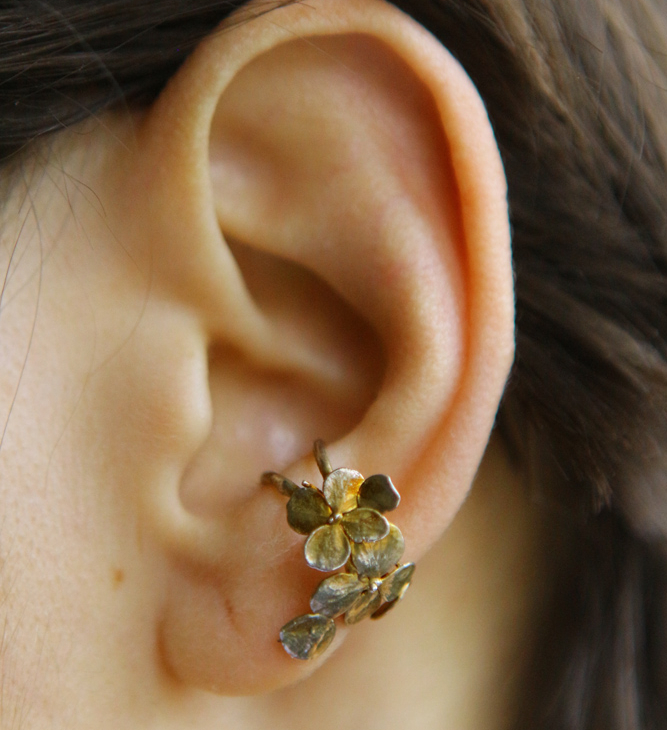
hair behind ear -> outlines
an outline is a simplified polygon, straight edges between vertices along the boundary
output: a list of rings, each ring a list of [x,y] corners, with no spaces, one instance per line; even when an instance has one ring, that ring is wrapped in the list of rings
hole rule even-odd
[[[545,515],[553,523],[552,549],[564,550],[562,567],[554,575],[553,604],[531,672],[540,689],[531,690],[517,727],[621,728],[665,723],[667,690],[663,662],[665,644],[667,497],[664,473],[667,454],[667,317],[664,300],[667,251],[664,232],[667,207],[664,120],[667,113],[665,54],[667,31],[662,11],[651,3],[591,2],[584,8],[576,2],[439,3],[399,0],[397,4],[431,29],[456,55],[478,86],[492,118],[508,176],[517,298],[517,358],[501,410],[501,424],[524,468],[532,492],[545,502]],[[625,682],[629,666],[637,682]]]

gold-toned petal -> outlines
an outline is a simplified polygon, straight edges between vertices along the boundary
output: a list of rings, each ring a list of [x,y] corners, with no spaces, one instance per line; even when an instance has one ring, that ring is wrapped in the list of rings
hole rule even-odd
[[[390,523],[390,530],[388,535],[382,539],[371,543],[352,543],[352,562],[359,575],[375,578],[385,575],[398,563],[404,551],[405,544],[401,531],[394,525]]]
[[[304,660],[313,659],[321,655],[329,646],[335,635],[335,624],[331,618],[316,614],[307,614],[298,617],[284,625],[280,632],[280,640],[286,652],[294,658]]]
[[[331,511],[323,496],[318,490],[308,487],[297,487],[293,492],[287,504],[287,519],[290,527],[300,534],[309,534],[321,526],[326,524],[331,515]]]
[[[382,474],[377,474],[371,476],[364,480],[359,490],[359,496],[358,503],[360,507],[366,507],[374,509],[382,513],[393,510],[400,504],[400,496],[389,476]]]
[[[305,543],[304,552],[307,563],[312,567],[323,572],[330,572],[341,568],[347,561],[350,555],[350,543],[342,527],[338,524],[327,524],[315,530]]]
[[[382,600],[381,596],[378,590],[373,591],[375,592],[367,591],[362,594],[348,611],[345,616],[345,624],[356,624],[368,616],[377,611],[381,604]]]
[[[366,586],[355,574],[347,573],[340,573],[324,579],[317,588],[310,601],[310,607],[313,612],[325,615],[334,618],[346,612],[355,602]]]
[[[380,586],[380,591],[384,600],[390,602],[401,599],[409,587],[415,568],[415,563],[408,563],[399,567],[383,579]]]
[[[390,524],[385,517],[375,510],[366,508],[358,508],[344,515],[341,522],[349,538],[356,543],[367,542],[375,542],[387,536],[390,528]]]
[[[269,471],[270,472],[264,472],[261,477],[261,484],[264,486],[270,486],[276,488],[279,492],[285,496],[291,496],[296,489],[298,489],[297,485],[286,477],[278,473]]]
[[[325,480],[323,484],[323,492],[326,500],[334,512],[339,513],[349,512],[357,507],[357,496],[359,488],[364,480],[362,475],[358,472],[351,469],[341,468],[332,472]]]

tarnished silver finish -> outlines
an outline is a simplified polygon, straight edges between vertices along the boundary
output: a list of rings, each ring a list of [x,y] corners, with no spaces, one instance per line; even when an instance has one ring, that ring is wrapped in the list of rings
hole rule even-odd
[[[342,468],[334,470],[324,481],[323,488],[323,492],[327,502],[335,513],[343,514],[357,508],[357,497],[359,488],[364,481],[363,476],[358,472],[350,469]]]
[[[407,590],[413,575],[415,568],[414,563],[409,563],[399,567],[384,578],[380,585],[380,591],[385,602],[390,602],[401,599]]]
[[[319,527],[326,524],[333,513],[320,491],[309,487],[297,487],[292,493],[287,505],[287,517],[288,523],[292,529],[301,534],[308,535]]]
[[[359,575],[371,578],[380,577],[386,574],[396,566],[403,554],[405,545],[401,530],[391,523],[389,534],[384,538],[376,542],[370,543],[352,544],[352,562]]]
[[[324,441],[321,439],[317,439],[314,443],[313,449],[314,453],[314,457],[320,472],[324,480],[333,470],[329,458],[326,451]]]
[[[367,591],[360,595],[357,600],[345,615],[345,623],[349,625],[358,623],[379,609],[382,602],[382,597],[377,589],[375,592]]]
[[[290,497],[287,506],[288,523],[293,530],[308,537],[304,546],[304,555],[309,566],[324,572],[344,571],[321,581],[312,596],[310,606],[313,613],[300,616],[286,624],[280,631],[280,639],[287,653],[294,658],[307,660],[322,655],[335,635],[335,619],[342,615],[347,624],[355,624],[367,617],[379,618],[396,605],[407,591],[415,568],[414,564],[399,565],[404,549],[404,540],[400,530],[381,513],[395,509],[400,501],[400,495],[387,475],[376,474],[366,479],[357,471],[345,468],[332,470],[323,441],[319,440],[314,443],[314,456],[323,478],[322,490],[305,481],[301,487],[276,472],[264,472],[260,483],[277,488],[280,493]]]
[[[375,474],[365,479],[360,488],[359,493],[358,503],[360,507],[368,507],[376,510],[382,513],[394,510],[400,504],[400,495],[387,475],[379,474]]]
[[[325,579],[320,583],[312,597],[310,603],[311,610],[315,613],[319,613],[334,618],[349,610],[366,587],[354,573],[339,573]]]
[[[321,655],[329,646],[335,635],[335,625],[333,619],[317,614],[306,614],[292,620],[283,626],[280,632],[280,640],[287,653],[294,658],[304,660],[313,659]]]
[[[324,572],[331,572],[344,566],[350,556],[350,542],[341,525],[337,524],[325,525],[316,529],[309,537],[304,547],[304,554],[307,562],[311,567]]]
[[[279,492],[285,496],[290,496],[298,488],[296,484],[287,478],[275,472],[268,471],[270,472],[264,472],[261,477],[261,484],[264,486],[270,486],[276,488]]]
[[[386,518],[378,512],[372,509],[362,508],[358,508],[344,515],[341,521],[343,527],[346,533],[351,540],[356,543],[371,542],[376,542],[389,534],[390,525]]]

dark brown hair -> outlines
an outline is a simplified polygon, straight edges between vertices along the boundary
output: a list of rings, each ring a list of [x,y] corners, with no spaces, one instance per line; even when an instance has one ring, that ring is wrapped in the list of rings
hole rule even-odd
[[[552,598],[535,652],[518,727],[560,730],[667,728],[667,565],[664,552],[667,533],[667,179],[664,122],[667,117],[667,29],[664,3],[647,0],[484,0],[423,2],[407,0],[398,4],[428,27],[457,55],[485,99],[506,166],[513,233],[517,307],[517,358],[501,411],[501,424],[516,449],[537,498],[543,500],[553,532]],[[565,560],[560,566],[556,555],[564,550]]]
[[[394,3],[429,28],[462,62],[486,102],[507,170],[515,262],[517,309],[517,358],[500,413],[500,424],[526,474],[531,496],[542,503],[548,529],[547,548],[554,551],[551,591],[516,727],[561,730],[667,728],[667,490],[666,486],[667,406],[667,137],[662,128],[667,115],[667,14],[660,0],[398,0]],[[0,3],[0,158],[9,161],[36,139],[113,106],[149,104],[198,41],[244,2],[215,0],[17,0]],[[285,3],[267,2],[263,10]]]

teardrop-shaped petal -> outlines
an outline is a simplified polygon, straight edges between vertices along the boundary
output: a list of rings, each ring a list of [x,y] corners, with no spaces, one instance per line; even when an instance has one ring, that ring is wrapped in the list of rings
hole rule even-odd
[[[322,494],[316,489],[309,487],[298,487],[293,492],[287,504],[287,519],[290,527],[300,534],[309,534],[321,526],[326,524],[331,515],[331,511]]]
[[[345,615],[345,624],[355,624],[359,622],[376,611],[380,607],[382,600],[380,593],[377,590],[373,592],[367,591],[361,595]]]
[[[357,497],[360,486],[364,480],[362,475],[353,469],[341,468],[332,472],[327,477],[323,484],[323,492],[326,500],[334,512],[340,514],[351,511],[357,507]]]
[[[384,516],[375,510],[366,508],[360,509],[358,508],[344,515],[341,522],[349,538],[353,541],[358,543],[365,542],[375,542],[387,536],[389,532],[389,523]]]
[[[323,572],[330,572],[341,568],[347,561],[350,555],[350,543],[343,529],[340,524],[327,525],[327,524],[315,530],[305,543],[304,552],[307,563],[312,567]]]
[[[415,563],[408,563],[398,568],[383,579],[380,586],[380,591],[384,600],[390,602],[402,598],[408,588],[415,569]]]
[[[317,588],[310,601],[311,611],[334,618],[346,612],[355,602],[366,586],[358,578],[355,574],[347,573],[340,573],[324,579]]]
[[[388,535],[382,539],[372,543],[352,543],[352,561],[359,575],[375,578],[385,575],[398,563],[404,551],[405,544],[401,531],[394,525],[390,523],[390,530]]]
[[[366,507],[374,509],[382,513],[393,510],[400,504],[400,496],[389,476],[382,474],[377,474],[371,476],[364,480],[359,490],[359,496],[358,503],[360,507]]]
[[[307,614],[298,617],[284,625],[280,632],[280,640],[286,652],[294,658],[305,660],[316,658],[328,648],[335,635],[335,625],[332,619],[322,615],[314,614]]]

